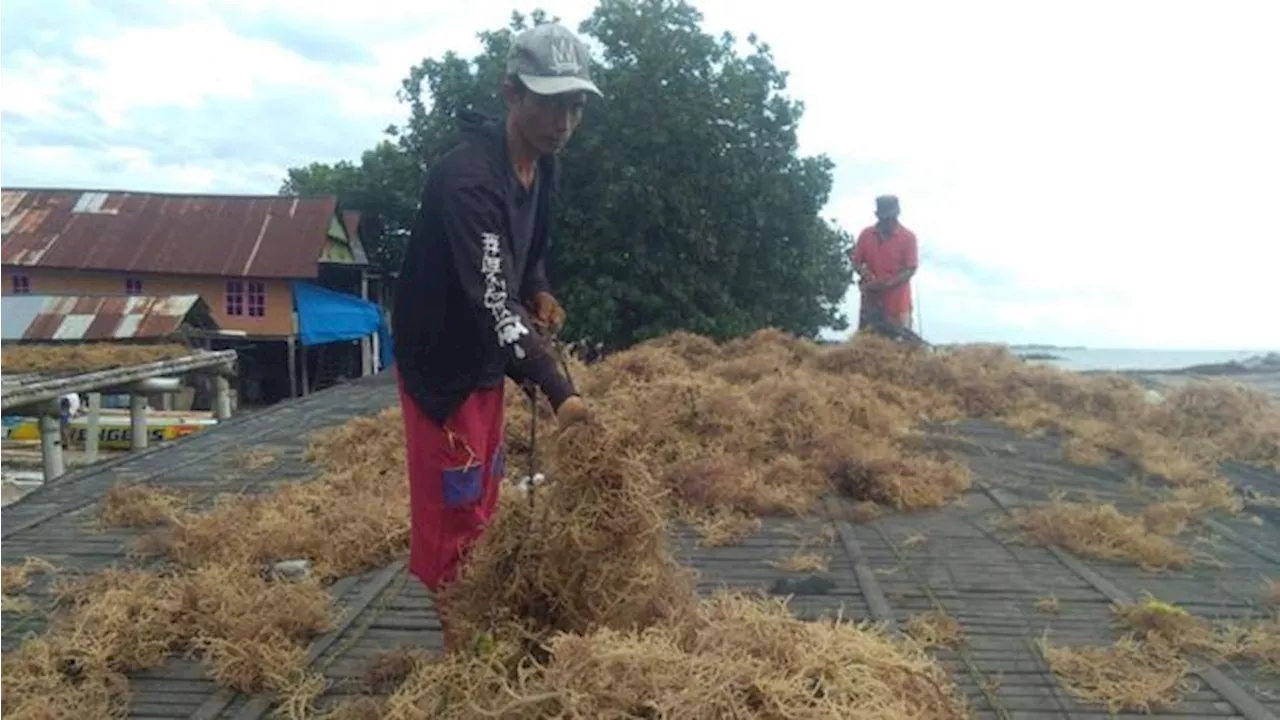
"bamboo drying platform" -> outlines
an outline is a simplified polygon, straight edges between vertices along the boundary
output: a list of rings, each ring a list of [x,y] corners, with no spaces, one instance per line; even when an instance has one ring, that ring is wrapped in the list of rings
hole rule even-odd
[[[1148,592],[1209,618],[1243,617],[1255,612],[1259,579],[1280,576],[1280,510],[1249,508],[1264,520],[1260,526],[1239,518],[1215,517],[1200,530],[1222,565],[1151,574],[1131,566],[1083,560],[1061,550],[1027,545],[1000,523],[1015,506],[1043,502],[1053,488],[1087,491],[1123,506],[1135,504],[1122,468],[1085,469],[1065,464],[1053,440],[1022,438],[991,424],[965,423],[935,430],[929,443],[966,461],[980,480],[962,502],[928,512],[886,516],[865,525],[848,522],[849,510],[842,500],[829,499],[821,517],[767,520],[761,531],[730,547],[702,547],[687,529],[675,532],[675,544],[683,560],[699,570],[703,592],[725,587],[778,593],[793,581],[808,579],[794,595],[791,607],[802,616],[841,615],[901,626],[912,615],[940,609],[961,622],[968,641],[959,652],[941,651],[940,655],[983,718],[1108,718],[1105,709],[1076,702],[1051,675],[1035,644],[1047,631],[1056,643],[1110,643],[1110,605]],[[127,561],[123,550],[132,533],[91,531],[85,525],[98,499],[115,483],[152,482],[200,494],[268,491],[279,483],[308,478],[317,471],[303,459],[308,433],[396,403],[392,375],[384,373],[239,417],[171,444],[75,471],[2,510],[4,564],[20,563],[29,554],[84,573]],[[371,656],[400,646],[439,647],[439,624],[424,589],[397,563],[334,583],[332,594],[346,610],[338,627],[313,642],[310,659],[332,680],[324,705],[360,691],[359,678]],[[271,701],[218,689],[196,661],[174,658],[167,666],[132,677],[134,717],[253,719],[268,715]],[[1202,671],[1198,690],[1182,703],[1152,718],[1274,718],[1280,711],[1280,682],[1247,667]],[[836,539],[824,549],[830,565],[814,579],[769,564],[799,550],[803,539],[825,533]],[[3,649],[14,649],[25,634],[43,630],[37,615],[5,615]],[[1280,475],[1230,466],[1232,479],[1271,495],[1280,495]],[[275,461],[250,471],[233,467],[232,455],[249,449],[269,451]],[[1051,594],[1061,603],[1058,615],[1037,611],[1036,601]],[[38,604],[48,588],[39,581],[29,593]]]

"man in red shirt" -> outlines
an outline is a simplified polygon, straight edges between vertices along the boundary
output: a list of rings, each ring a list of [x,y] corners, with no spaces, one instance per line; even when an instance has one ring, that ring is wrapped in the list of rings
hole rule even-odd
[[[911,327],[912,305],[910,282],[918,266],[917,240],[914,234],[898,222],[900,209],[897,196],[886,195],[876,198],[877,224],[866,228],[859,234],[851,256],[861,289],[861,301],[859,317],[859,330],[876,325],[878,321],[906,329]]]

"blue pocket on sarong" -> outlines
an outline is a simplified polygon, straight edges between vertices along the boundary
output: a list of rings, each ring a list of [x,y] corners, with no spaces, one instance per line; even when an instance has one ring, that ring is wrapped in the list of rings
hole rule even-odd
[[[473,504],[479,500],[482,494],[483,486],[483,466],[478,464],[470,467],[443,470],[442,485],[443,502],[446,506],[455,507]]]
[[[494,457],[491,463],[490,477],[496,481],[501,482],[505,477],[505,454],[504,445],[499,444],[495,451]]]

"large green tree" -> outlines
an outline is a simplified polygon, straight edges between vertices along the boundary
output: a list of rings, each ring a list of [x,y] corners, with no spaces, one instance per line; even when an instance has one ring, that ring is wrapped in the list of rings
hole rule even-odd
[[[601,52],[595,76],[607,99],[589,105],[583,124],[565,152],[549,277],[571,315],[566,333],[620,347],[681,328],[722,339],[772,325],[805,336],[848,326],[838,306],[849,284],[848,235],[820,215],[830,193],[832,164],[826,156],[799,157],[796,133],[803,107],[785,96],[786,74],[776,67],[768,46],[751,36],[744,56],[731,36],[712,37],[700,30],[701,14],[687,2],[668,0],[603,0],[578,31],[595,40]],[[411,113],[404,127],[388,129],[391,138],[365,154],[360,164],[314,165],[290,171],[285,192],[335,192],[373,217],[375,256],[392,263],[411,223],[422,172],[457,141],[455,113],[465,107],[500,116],[503,110],[497,92],[512,34],[548,18],[536,11],[529,19],[516,13],[508,29],[481,33],[483,52],[470,60],[451,52],[413,67],[400,92]]]

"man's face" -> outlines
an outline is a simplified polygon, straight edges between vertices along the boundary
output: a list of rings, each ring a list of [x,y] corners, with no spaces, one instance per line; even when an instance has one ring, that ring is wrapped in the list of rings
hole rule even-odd
[[[542,155],[556,154],[563,149],[580,123],[586,102],[586,93],[579,92],[542,96],[526,90],[522,93],[511,92],[508,99],[509,109],[523,137]]]

